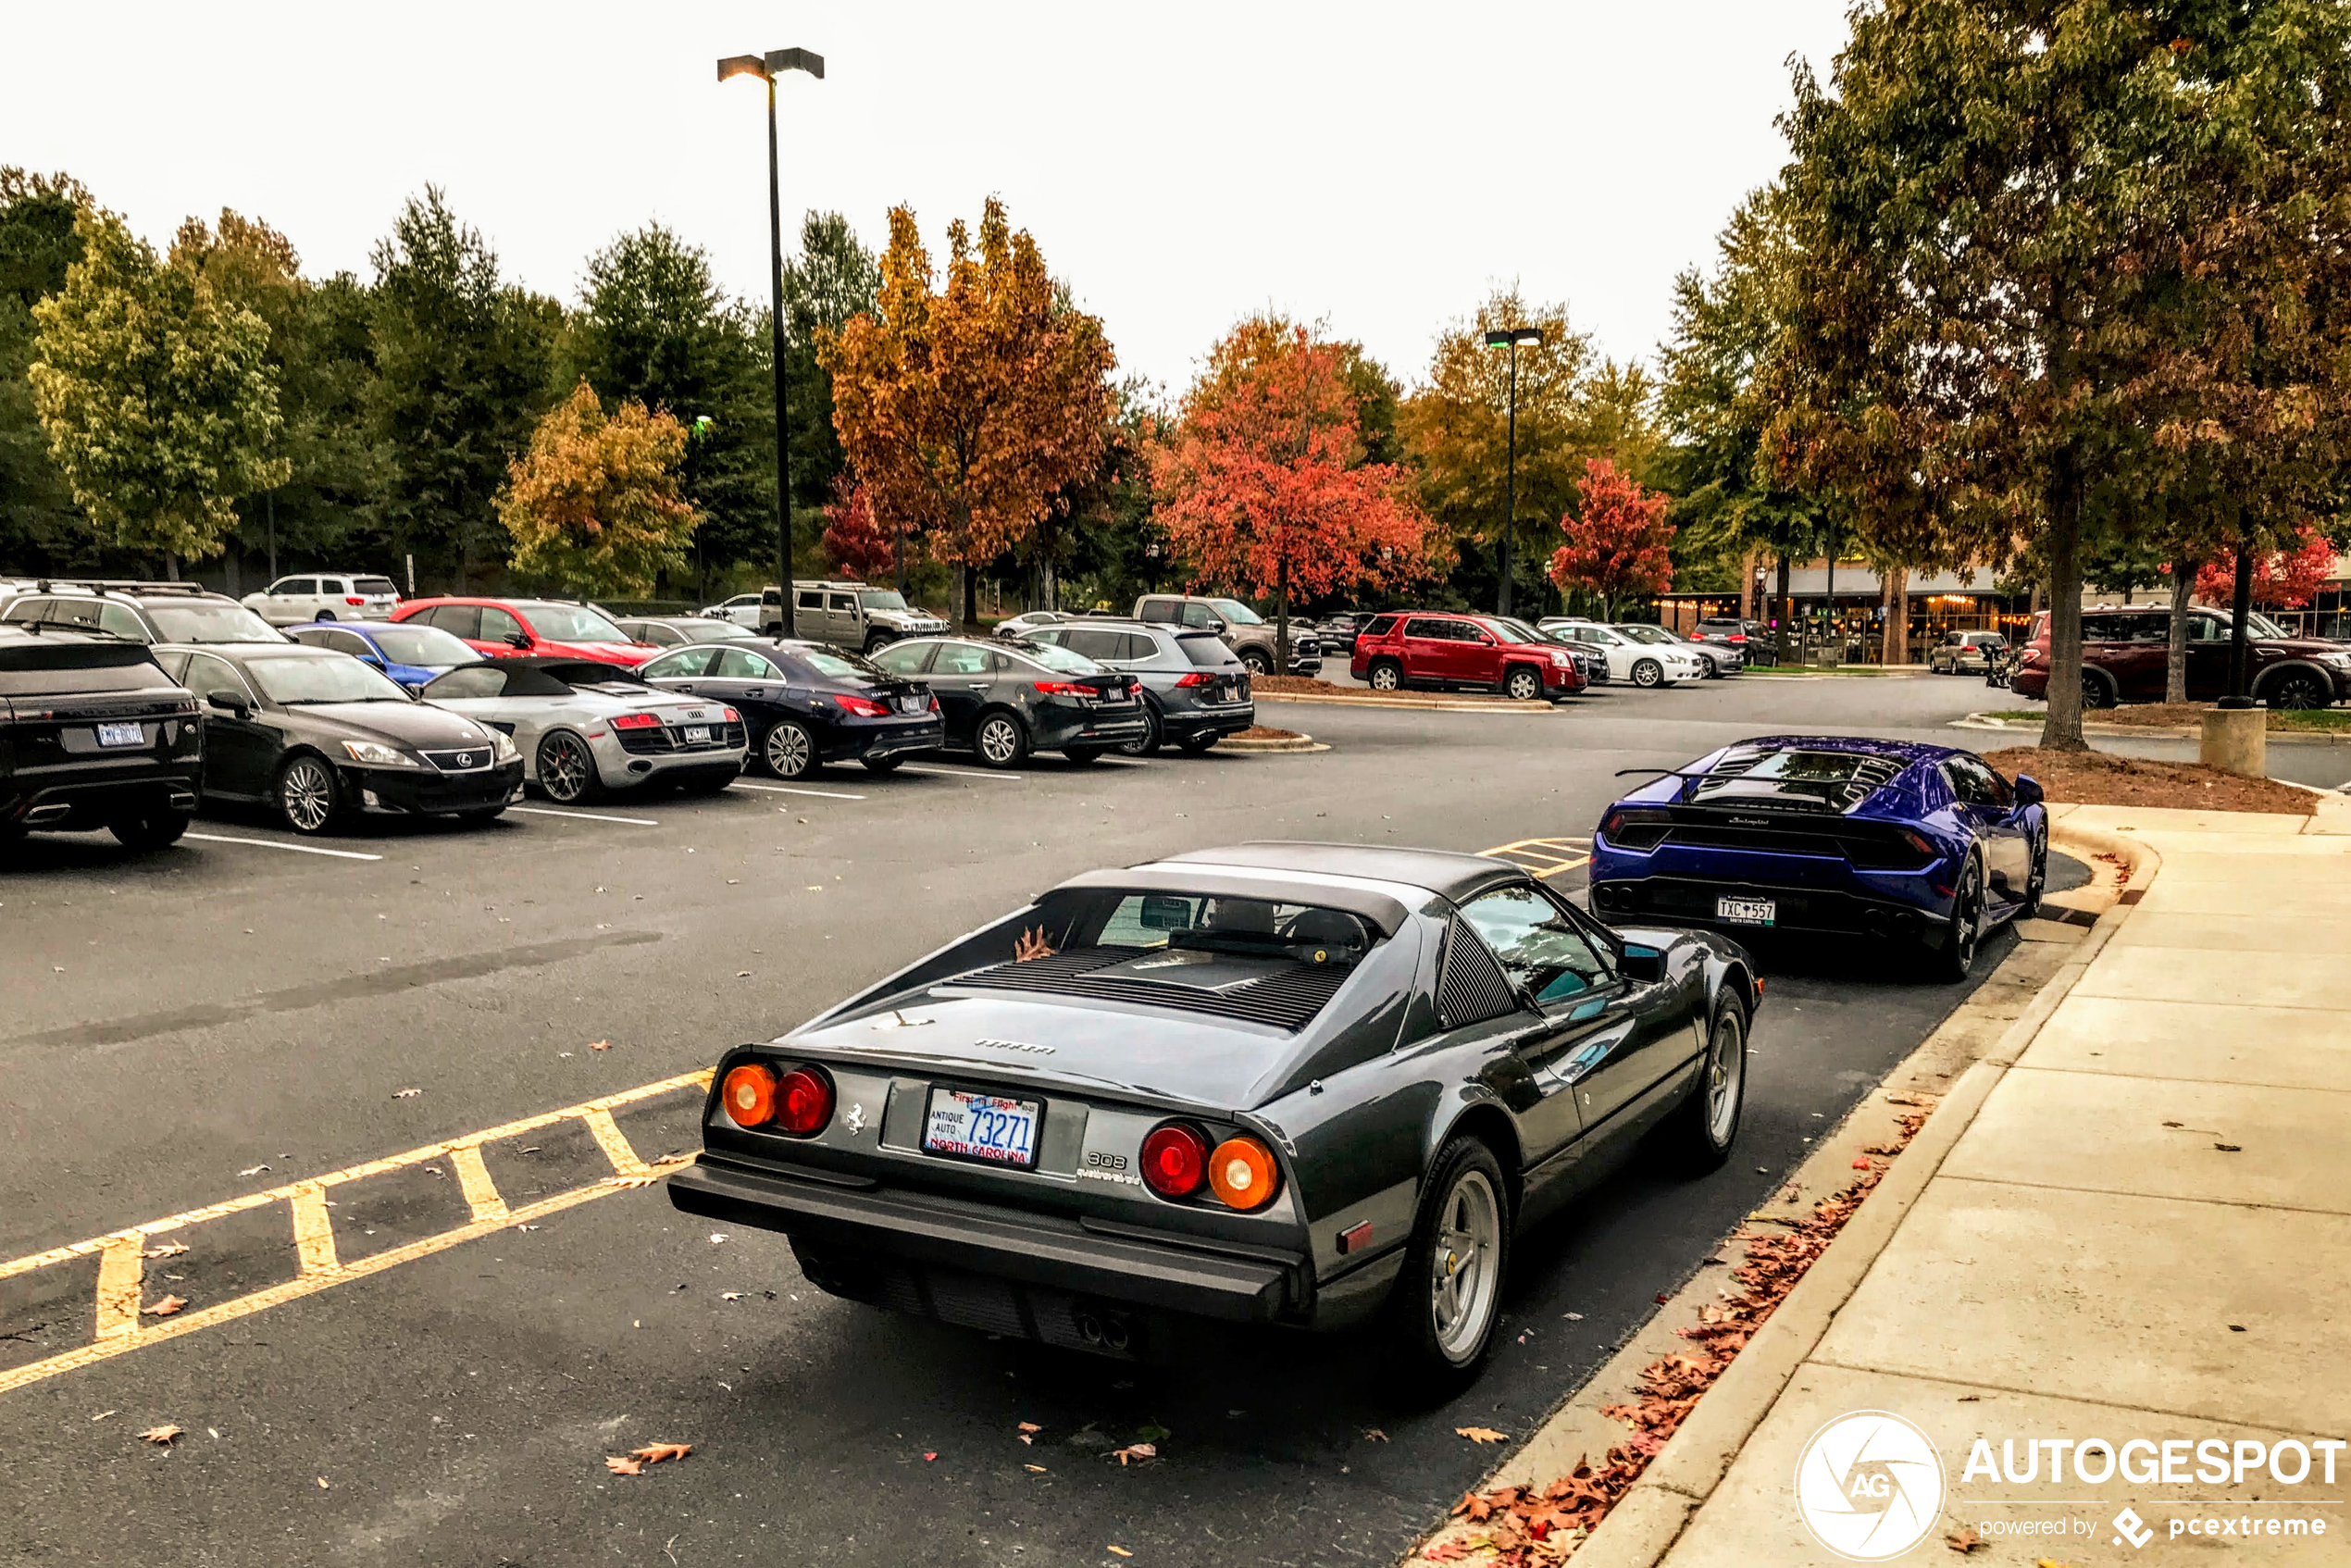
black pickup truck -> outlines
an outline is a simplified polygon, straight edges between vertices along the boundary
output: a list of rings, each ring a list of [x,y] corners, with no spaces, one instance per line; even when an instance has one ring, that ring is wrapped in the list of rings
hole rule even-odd
[[[202,777],[203,732],[197,701],[162,671],[146,645],[68,630],[0,626],[0,842],[31,830],[85,830],[106,828],[131,849],[156,849],[179,840],[197,807]]]

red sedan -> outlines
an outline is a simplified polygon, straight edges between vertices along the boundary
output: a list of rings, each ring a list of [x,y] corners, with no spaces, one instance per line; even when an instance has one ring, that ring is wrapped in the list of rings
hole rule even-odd
[[[1559,645],[1539,641],[1532,629],[1511,618],[1475,615],[1399,612],[1375,616],[1359,632],[1350,658],[1350,673],[1375,690],[1393,691],[1408,687],[1474,687],[1496,691],[1522,701],[1555,699],[1581,691],[1586,683],[1570,653]]]
[[[578,658],[635,668],[665,650],[655,645],[632,640],[600,611],[583,604],[553,601],[444,597],[409,601],[391,616],[395,623],[422,622],[451,633],[489,657],[532,655]]]

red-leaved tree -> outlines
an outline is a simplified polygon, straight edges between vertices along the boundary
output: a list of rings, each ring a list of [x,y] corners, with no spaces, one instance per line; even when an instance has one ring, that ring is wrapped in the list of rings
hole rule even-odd
[[[1242,323],[1220,343],[1186,397],[1174,430],[1148,449],[1153,481],[1161,499],[1155,516],[1169,537],[1175,560],[1200,584],[1231,585],[1255,594],[1275,595],[1277,657],[1286,671],[1289,655],[1287,606],[1292,594],[1319,595],[1361,584],[1399,584],[1428,575],[1433,566],[1431,527],[1399,467],[1363,462],[1355,397],[1345,380],[1342,351],[1283,322],[1255,319]]]
[[[2258,555],[2252,565],[2251,597],[2253,604],[2266,608],[2299,608],[2309,604],[2331,576],[2336,556],[2332,545],[2307,525],[2298,530],[2296,549]],[[2225,606],[2234,603],[2234,556],[2226,556],[2206,564],[2196,574],[2196,593],[2205,603]]]
[[[1676,529],[1665,520],[1672,498],[1662,493],[1648,492],[1604,458],[1589,458],[1578,485],[1579,509],[1562,517],[1561,527],[1567,541],[1553,553],[1547,573],[1557,586],[1584,588],[1602,598],[1606,617],[1612,619],[1619,603],[1628,598],[1665,593],[1671,590],[1672,570],[1668,548]]]
[[[897,541],[877,522],[868,488],[844,472],[835,477],[832,496],[824,508],[827,523],[821,541],[843,574],[865,581],[889,576],[896,561]]]

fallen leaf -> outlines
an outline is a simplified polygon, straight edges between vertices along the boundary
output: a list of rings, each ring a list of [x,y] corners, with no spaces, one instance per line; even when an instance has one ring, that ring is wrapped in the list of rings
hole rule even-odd
[[[190,1250],[184,1242],[173,1240],[153,1249],[145,1250],[142,1254],[143,1258],[151,1260],[183,1254]]]
[[[1965,1555],[1985,1548],[1987,1544],[1972,1529],[1963,1529],[1958,1533],[1946,1537],[1950,1549]]]
[[[922,1455],[926,1462],[935,1462],[938,1457],[937,1451],[927,1451]]]
[[[102,1421],[118,1412],[118,1410],[111,1409],[93,1414],[90,1419],[93,1422]]]
[[[1030,1472],[1041,1474],[1047,1473],[1046,1467],[1032,1463],[1025,1464],[1025,1469]]]
[[[1018,1424],[1018,1431],[1031,1434],[1042,1430],[1041,1425],[1025,1421]]]
[[[2184,1124],[2176,1120],[2165,1120],[2160,1125],[2166,1128],[2179,1128],[2183,1127]]]
[[[1133,1552],[1113,1544],[1107,1547],[1109,1551],[1122,1557],[1133,1557]]]
[[[242,1177],[249,1177],[267,1171],[271,1168],[267,1164],[264,1164],[241,1170],[237,1174]]]
[[[2214,1146],[2216,1150],[2220,1151],[2232,1152],[2242,1151],[2242,1146],[2227,1143],[2216,1142]]]
[[[394,1092],[392,1098],[402,1099],[418,1097],[422,1092],[420,1089],[415,1088],[406,1088]]]
[[[1871,1162],[1866,1158],[1858,1157],[1852,1161],[1852,1168],[1860,1170],[1867,1170],[1871,1168]]]
[[[712,1233],[709,1237],[709,1241],[713,1244],[722,1244],[727,1238],[727,1233]]]
[[[143,1312],[147,1315],[168,1316],[178,1313],[188,1304],[183,1299],[176,1295],[168,1295],[158,1300],[143,1308]]]
[[[1049,944],[1047,929],[1041,924],[1032,931],[1025,927],[1015,942],[1014,962],[1025,963],[1039,958],[1052,956],[1056,951]]]
[[[1424,1560],[1435,1562],[1452,1562],[1461,1561],[1468,1555],[1468,1549],[1463,1544],[1457,1542],[1442,1542],[1430,1547],[1423,1553]]]
[[[160,1445],[168,1445],[182,1433],[182,1428],[176,1425],[166,1424],[152,1427],[137,1434],[138,1438]]]
[[[589,1049],[595,1052],[603,1052],[610,1050],[610,1042],[605,1039],[591,1043]]]
[[[649,1464],[658,1463],[665,1461],[682,1459],[691,1452],[691,1445],[686,1444],[656,1442],[631,1451],[631,1457]]]
[[[1507,1434],[1494,1429],[1475,1426],[1463,1426],[1456,1429],[1457,1435],[1475,1443],[1481,1444],[1505,1441],[1509,1438]]]
[[[738,971],[736,977],[751,977],[752,971]]]
[[[641,1463],[635,1459],[618,1456],[606,1456],[604,1461],[607,1470],[613,1474],[632,1475],[641,1474],[643,1468]]]
[[[1123,1467],[1132,1462],[1141,1462],[1152,1460],[1159,1456],[1154,1442],[1141,1441],[1113,1450],[1112,1456],[1117,1459]]]
[[[330,1484],[323,1476],[316,1478],[317,1487],[322,1489],[330,1489]]]
[[[722,1300],[731,1301],[741,1299],[743,1293],[739,1291],[721,1292]]]
[[[1366,1440],[1375,1441],[1385,1443],[1390,1441],[1383,1429],[1372,1428],[1365,1431],[1363,1435]]]

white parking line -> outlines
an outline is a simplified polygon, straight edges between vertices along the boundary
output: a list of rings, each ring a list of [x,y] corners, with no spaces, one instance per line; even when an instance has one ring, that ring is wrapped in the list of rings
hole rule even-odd
[[[190,840],[259,847],[363,861],[379,861],[385,857],[378,854],[331,849],[304,844],[191,832],[186,832],[183,837]]]
[[[507,808],[510,812],[551,816],[559,818],[590,820],[628,825],[652,827],[661,825],[654,820],[566,810],[554,810],[516,805]]]
[[[903,765],[896,771],[961,778],[978,778],[999,780],[1017,780],[1026,777],[1021,774],[1003,772],[942,768]]]
[[[731,787],[753,790],[852,801],[864,801],[865,795],[755,783],[739,780]]]

